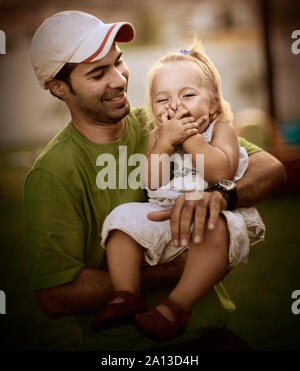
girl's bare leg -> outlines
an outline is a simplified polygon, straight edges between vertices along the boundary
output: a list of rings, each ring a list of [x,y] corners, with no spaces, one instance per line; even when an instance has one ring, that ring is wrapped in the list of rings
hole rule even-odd
[[[208,229],[206,224],[203,240],[200,244],[191,243],[190,247],[188,250],[184,271],[178,283],[169,296],[170,299],[184,309],[185,311],[190,312],[193,305],[199,301],[214,285],[222,279],[227,272],[228,268],[228,257],[229,233],[227,229],[227,225],[224,218],[220,217],[213,231]],[[163,305],[158,305],[157,308],[167,319],[175,321],[174,313],[167,307]]]
[[[106,252],[109,271],[114,291],[120,291],[124,290],[139,294],[141,286],[141,269],[143,258],[143,248],[133,239],[125,233],[119,230],[112,230],[110,233],[106,247]],[[121,298],[115,298],[112,302],[119,302],[124,300]]]

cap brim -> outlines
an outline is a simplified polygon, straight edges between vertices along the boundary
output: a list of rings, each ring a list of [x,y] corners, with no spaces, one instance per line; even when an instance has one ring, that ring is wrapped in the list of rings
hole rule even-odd
[[[129,23],[125,22],[118,22],[120,23],[109,24],[105,24],[100,27],[90,34],[81,42],[79,46],[70,58],[66,63],[73,63],[92,62],[100,59],[104,57],[109,51],[114,41],[119,42],[127,42],[131,41],[134,37],[134,30],[133,26]]]

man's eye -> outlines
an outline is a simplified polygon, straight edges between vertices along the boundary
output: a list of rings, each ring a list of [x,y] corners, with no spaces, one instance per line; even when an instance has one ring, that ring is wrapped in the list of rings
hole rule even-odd
[[[96,76],[93,77],[93,80],[99,80],[103,77],[103,73],[101,74],[100,74]]]
[[[115,65],[117,66],[122,64],[124,62],[123,59],[118,59],[120,60],[117,60]]]

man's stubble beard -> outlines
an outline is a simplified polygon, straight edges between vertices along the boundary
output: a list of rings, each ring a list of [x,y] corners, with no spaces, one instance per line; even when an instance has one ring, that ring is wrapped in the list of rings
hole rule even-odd
[[[123,107],[111,111],[99,107],[99,109],[94,109],[83,104],[79,104],[79,108],[83,115],[88,118],[88,120],[93,122],[95,124],[100,124],[98,125],[105,124],[115,124],[119,123],[122,119],[126,117],[130,111],[130,105],[128,100],[127,98],[126,102]]]

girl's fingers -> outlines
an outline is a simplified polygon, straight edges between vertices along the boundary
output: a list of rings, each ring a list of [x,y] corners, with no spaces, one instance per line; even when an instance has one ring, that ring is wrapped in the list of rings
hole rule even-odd
[[[185,131],[185,135],[190,136],[198,133],[198,129],[194,129],[196,128],[192,129],[189,129]]]
[[[184,109],[177,110],[177,111],[174,117],[177,119],[181,119],[185,116],[189,114],[188,110],[187,110],[183,108]]]
[[[207,115],[203,115],[205,116],[202,116],[195,121],[199,124],[199,125],[207,121],[208,120],[208,116]]]
[[[168,114],[171,120],[172,119],[175,117],[175,113],[171,107],[169,106],[167,109]]]
[[[193,128],[197,128],[197,129],[199,128],[199,124],[196,122],[192,120],[185,120],[187,121],[183,121],[182,123],[185,130]]]
[[[198,127],[199,127],[199,125],[195,120],[193,117],[189,116],[190,117],[185,117],[179,120],[176,121],[182,125],[193,124],[193,126]]]
[[[168,113],[166,112],[162,114],[160,120],[161,118],[161,122],[163,123],[167,121],[168,121]]]

